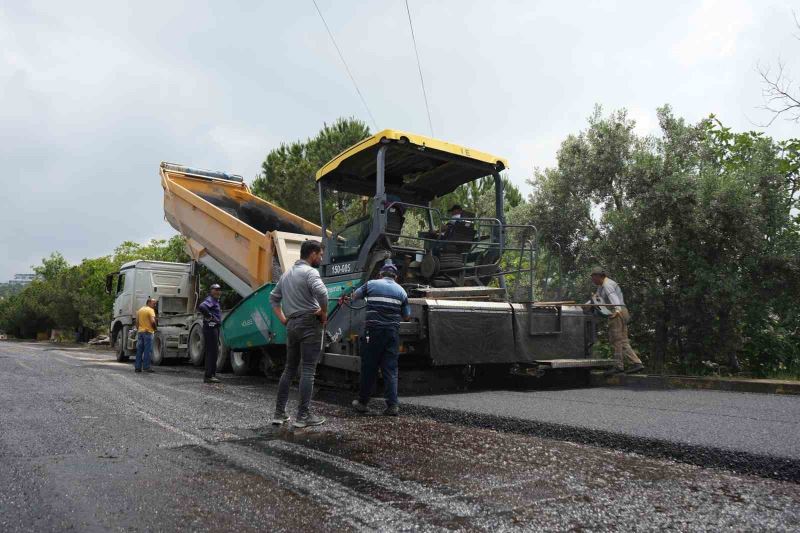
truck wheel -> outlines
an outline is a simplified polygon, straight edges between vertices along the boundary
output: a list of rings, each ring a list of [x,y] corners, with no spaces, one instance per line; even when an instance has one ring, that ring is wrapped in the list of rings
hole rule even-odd
[[[265,355],[260,358],[259,368],[259,372],[263,374],[264,376],[269,378],[274,376],[275,368],[271,359],[268,355]]]
[[[121,330],[117,334],[115,343],[116,359],[119,362],[124,362],[128,360],[128,354],[126,350],[126,342],[129,332],[129,326],[123,326]]]
[[[197,367],[203,366],[204,362],[204,341],[202,328],[199,324],[195,324],[192,328],[190,332],[188,346],[189,357],[192,364]]]
[[[155,332],[153,339],[152,353],[151,357],[151,361],[152,365],[159,366],[163,364],[164,357],[165,351],[165,340],[163,334],[160,332]]]
[[[230,351],[230,361],[232,370],[235,375],[239,376],[252,375],[258,368],[258,358],[254,353],[239,351]]]
[[[218,354],[216,370],[219,373],[225,372],[229,369],[230,363],[230,350],[225,344],[221,335],[220,338]]]
[[[265,354],[261,356],[260,367],[260,371],[266,378],[279,378],[285,365],[285,356],[282,350],[267,349]]]

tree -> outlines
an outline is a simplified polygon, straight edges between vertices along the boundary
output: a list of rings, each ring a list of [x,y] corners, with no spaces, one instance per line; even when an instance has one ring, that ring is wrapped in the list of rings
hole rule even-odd
[[[331,125],[325,124],[315,137],[303,141],[296,141],[289,144],[282,144],[276,149],[271,150],[262,164],[262,173],[257,176],[251,186],[253,193],[313,222],[319,223],[319,205],[315,177],[317,170],[345,149],[368,137],[371,132],[366,124],[354,118],[340,118]],[[332,212],[335,204],[331,202],[327,209]],[[343,208],[344,204],[336,207]]]
[[[39,279],[45,281],[54,281],[65,271],[69,268],[69,263],[60,252],[52,252],[49,257],[42,259],[42,265],[32,267],[34,272]]]
[[[478,217],[492,217],[496,216],[495,201],[494,177],[488,176],[461,185],[452,192],[434,200],[431,205],[437,209],[445,216],[452,205],[457,204]],[[506,213],[523,202],[522,194],[506,175],[502,176],[504,192],[504,205]]]
[[[185,239],[180,235],[175,235],[168,240],[160,239],[153,239],[148,243],[143,245],[132,241],[124,241],[114,250],[112,263],[118,267],[127,262],[140,259],[145,260],[150,260],[174,262],[187,262],[191,259],[185,250]]]
[[[114,297],[105,293],[105,276],[119,269],[122,264],[139,259],[179,262],[187,262],[189,258],[184,249],[184,239],[180,236],[175,236],[168,240],[154,239],[144,245],[129,241],[124,242],[116,248],[113,255],[85,259],[77,265],[71,265],[58,251],[43,259],[41,265],[34,267],[36,279],[19,293],[8,298],[0,308],[0,327],[19,337],[35,337],[37,333],[53,328],[72,330],[88,329],[92,332],[107,327]],[[204,273],[201,278],[208,285],[219,282],[211,273]]]
[[[776,370],[789,359],[800,365],[795,355],[800,346],[786,341],[780,351],[772,351],[763,340],[765,330],[789,332],[798,327],[797,283],[790,279],[797,265],[798,221],[792,210],[797,208],[797,158],[793,142],[777,143],[758,133],[733,133],[713,117],[688,125],[666,106],[658,110],[661,136],[636,136],[633,123],[622,110],[605,116],[596,108],[585,131],[569,136],[559,149],[556,168],[536,172],[530,205],[514,214],[537,227],[543,239],[561,246],[568,291],[574,299],[589,293],[586,273],[593,263],[604,265],[625,290],[626,301],[635,312],[631,330],[657,370],[666,365],[686,371],[701,369],[703,361],[715,361],[738,371],[740,358],[748,369],[759,374]],[[775,284],[784,288],[779,295]]]
[[[792,81],[785,72],[785,64],[778,59],[777,69],[773,70],[770,66],[759,66],[757,70],[762,81],[762,95],[764,102],[763,109],[769,112],[772,116],[764,126],[769,126],[781,116],[785,116],[787,120],[800,124],[800,86],[793,86]],[[793,11],[795,27],[800,31],[800,21]],[[794,36],[800,40],[800,33]]]

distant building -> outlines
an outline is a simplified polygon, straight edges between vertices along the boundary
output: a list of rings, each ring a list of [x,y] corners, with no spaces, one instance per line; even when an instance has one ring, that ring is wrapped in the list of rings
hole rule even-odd
[[[35,279],[35,274],[15,274],[13,279],[8,282],[9,285],[25,286],[31,283]]]

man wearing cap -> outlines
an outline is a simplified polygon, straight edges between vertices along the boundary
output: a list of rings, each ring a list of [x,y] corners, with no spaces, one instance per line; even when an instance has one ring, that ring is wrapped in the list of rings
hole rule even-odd
[[[365,414],[377,375],[379,366],[384,380],[385,416],[399,416],[398,386],[399,328],[401,320],[409,321],[411,313],[406,291],[396,282],[398,270],[391,260],[387,260],[380,270],[380,279],[370,280],[352,293],[351,301],[366,298],[366,324],[360,347],[361,363],[359,398],[352,402],[353,409]]]
[[[316,368],[322,349],[324,327],[327,322],[327,306],[328,292],[317,269],[321,264],[324,251],[319,241],[309,239],[301,244],[300,257],[289,270],[284,273],[270,294],[270,303],[276,316],[286,327],[287,336],[286,347],[286,363],[279,382],[275,411],[272,423],[278,426],[290,420],[286,412],[290,385],[301,366],[299,385],[300,399],[296,417],[292,425],[298,429],[325,423],[325,418],[311,413],[310,407]]]
[[[203,316],[203,331],[205,358],[205,368],[204,383],[220,383],[219,379],[215,377],[218,356],[220,327],[221,321],[221,308],[219,303],[219,299],[221,295],[221,287],[217,284],[212,284],[210,288],[209,294],[201,304],[196,308]]]
[[[455,223],[463,217],[463,209],[459,204],[455,204],[451,206],[449,212],[450,218],[445,224],[442,228],[441,233],[443,235],[447,234],[454,223]]]
[[[616,361],[616,365],[607,371],[606,376],[624,372],[630,374],[640,372],[645,368],[629,342],[627,324],[630,319],[630,314],[625,305],[622,290],[616,282],[606,276],[606,272],[602,267],[596,266],[591,271],[591,281],[597,288],[590,303],[605,304],[598,308],[601,314],[608,317],[608,335],[609,341],[613,348]],[[626,359],[632,366],[626,371],[623,366]]]

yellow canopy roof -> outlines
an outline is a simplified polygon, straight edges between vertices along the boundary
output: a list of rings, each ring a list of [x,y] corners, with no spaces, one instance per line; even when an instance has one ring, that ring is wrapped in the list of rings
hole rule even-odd
[[[385,180],[387,192],[405,196],[410,195],[427,200],[446,194],[462,184],[506,169],[509,165],[505,159],[480,151],[424,136],[396,130],[384,130],[341,152],[317,172],[316,179],[339,190],[368,195],[373,195],[376,176],[376,156],[381,145],[389,145],[385,165]]]

